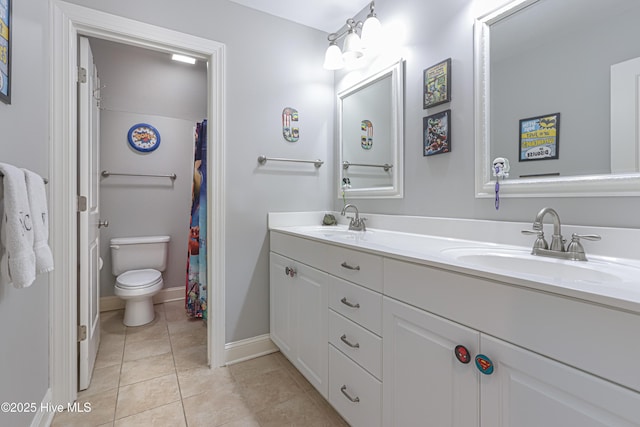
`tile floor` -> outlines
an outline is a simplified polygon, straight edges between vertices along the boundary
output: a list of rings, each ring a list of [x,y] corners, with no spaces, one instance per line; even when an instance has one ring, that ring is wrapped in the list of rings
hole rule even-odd
[[[207,427],[324,426],[348,426],[344,421],[281,353],[276,353],[226,367],[210,369],[206,366],[206,328],[202,321],[189,320],[185,315],[182,301],[155,305],[156,317],[152,323],[139,327],[126,327],[122,324],[123,310],[101,313],[101,342],[97,357],[91,387],[78,395],[78,403],[91,403],[91,411],[83,413],[60,413],[55,416],[52,426],[116,426]]]

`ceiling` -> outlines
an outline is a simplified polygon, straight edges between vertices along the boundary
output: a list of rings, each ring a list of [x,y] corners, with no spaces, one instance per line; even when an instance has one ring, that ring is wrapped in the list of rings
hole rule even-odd
[[[239,4],[298,23],[330,33],[337,31],[343,26],[348,18],[352,18],[366,6],[370,3],[370,0],[308,0],[304,1],[296,0],[229,0],[235,3]]]

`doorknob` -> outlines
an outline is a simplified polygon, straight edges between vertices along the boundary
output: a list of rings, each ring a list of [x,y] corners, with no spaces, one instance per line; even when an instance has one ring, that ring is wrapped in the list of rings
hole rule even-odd
[[[98,228],[104,227],[108,227],[109,225],[108,219],[107,221],[100,219],[98,222]]]

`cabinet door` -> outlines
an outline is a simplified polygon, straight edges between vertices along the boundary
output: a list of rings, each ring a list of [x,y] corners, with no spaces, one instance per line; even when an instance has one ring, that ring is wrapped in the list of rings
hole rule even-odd
[[[294,309],[295,295],[294,277],[287,273],[289,268],[293,268],[293,262],[289,259],[272,252],[270,254],[270,335],[273,342],[280,348],[281,352],[291,360],[293,360],[294,331],[295,323],[293,317],[295,313]]]
[[[495,363],[494,374],[481,376],[481,426],[502,427],[572,426],[589,427],[640,426],[640,394],[576,369],[494,338],[482,335],[481,340],[481,351]]]
[[[467,364],[459,363],[454,354],[454,350],[457,345],[464,345],[473,356],[479,347],[479,333],[426,312],[385,297],[383,303],[383,426],[426,426],[468,427],[479,426],[479,373],[473,365],[473,361]]]
[[[316,389],[326,398],[328,390],[328,274],[299,263],[296,267],[294,284],[297,299],[294,304],[295,316],[295,359],[294,364]]]

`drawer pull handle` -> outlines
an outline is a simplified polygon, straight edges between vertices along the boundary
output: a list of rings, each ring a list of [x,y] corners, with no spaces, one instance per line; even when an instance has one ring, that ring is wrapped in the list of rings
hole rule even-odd
[[[348,301],[346,297],[344,297],[341,299],[341,303],[351,308],[355,308],[356,309],[360,308],[360,304],[359,303],[353,304],[352,303]]]
[[[347,340],[346,334],[343,334],[340,338],[342,342],[343,342],[347,345],[352,348],[360,348],[360,347],[359,343],[352,344],[351,342]]]
[[[356,267],[349,265],[346,261],[341,264],[342,267],[350,270],[354,270],[358,271],[360,270],[360,266],[354,266]]]
[[[297,273],[296,269],[291,267],[285,267],[285,273],[287,276],[294,277]]]
[[[349,395],[346,390],[347,390],[347,386],[345,385],[343,385],[340,390],[346,398],[347,397],[351,402],[355,403],[359,403],[360,401],[359,397],[356,397],[354,398]]]

